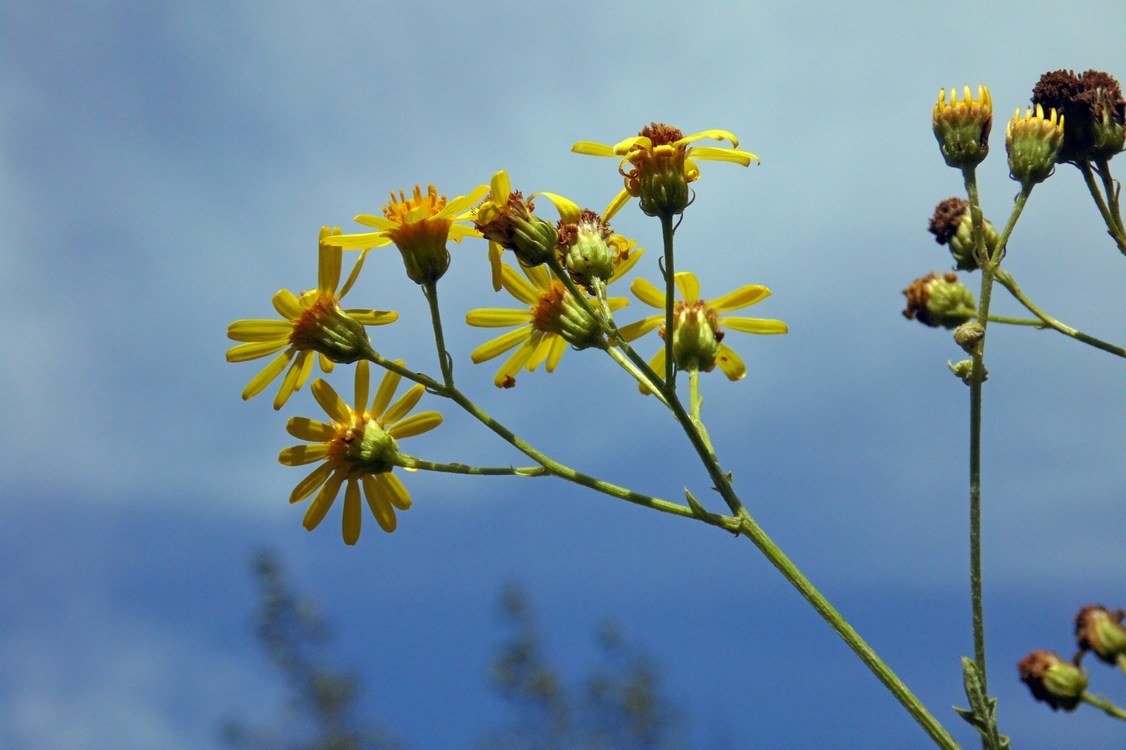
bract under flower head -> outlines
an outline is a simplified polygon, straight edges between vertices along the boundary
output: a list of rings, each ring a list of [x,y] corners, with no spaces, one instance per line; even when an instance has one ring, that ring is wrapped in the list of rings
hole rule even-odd
[[[312,385],[312,393],[331,420],[327,422],[298,417],[291,418],[287,424],[288,434],[311,443],[283,449],[279,455],[279,462],[292,467],[324,461],[300,482],[291,493],[290,502],[295,504],[317,491],[302,524],[310,531],[318,525],[334,502],[342,485],[347,482],[342,528],[344,541],[350,545],[358,540],[361,527],[360,488],[375,519],[386,532],[394,532],[397,522],[394,509],[406,510],[411,507],[410,495],[392,470],[399,462],[398,440],[424,433],[437,427],[443,419],[436,411],[408,415],[424,393],[423,385],[415,385],[392,405],[392,401],[401,377],[388,370],[369,406],[369,368],[366,360],[357,364],[355,379],[355,397],[352,407],[344,402],[326,381],[318,379]]]
[[[281,316],[281,320],[239,320],[228,326],[228,337],[241,343],[226,352],[227,361],[238,362],[265,357],[280,352],[244,389],[242,396],[245,401],[259,394],[289,366],[273,404],[279,410],[294,392],[302,387],[311,373],[315,352],[323,372],[332,372],[334,362],[351,362],[356,360],[368,345],[363,326],[385,325],[397,321],[398,313],[391,311],[341,309],[339,303],[352,286],[362,266],[362,258],[358,260],[344,286],[338,290],[342,260],[342,251],[330,242],[341,230],[322,227],[319,238],[318,287],[298,295],[282,289],[274,295],[273,306]]]
[[[764,286],[748,285],[713,300],[701,300],[699,283],[694,273],[676,273],[675,281],[683,299],[674,302],[673,354],[678,370],[712,371],[717,365],[732,382],[746,376],[746,367],[740,356],[723,343],[725,336],[724,326],[732,330],[755,334],[784,334],[789,330],[783,321],[729,316],[724,313],[749,307],[769,297],[772,292]],[[652,316],[623,327],[621,331],[624,340],[631,341],[657,328],[662,339],[668,334],[663,328],[664,314]],[[645,304],[664,310],[667,302],[666,295],[644,279],[636,279],[631,286],[631,291]],[[661,373],[665,368],[665,348],[661,347],[649,363],[654,372]]]
[[[951,87],[951,101],[947,105],[945,89],[941,90],[932,114],[932,126],[943,156],[949,166],[957,168],[976,166],[988,155],[988,139],[992,123],[992,103],[988,88],[982,84],[978,86],[977,96],[972,98],[968,84],[964,89],[964,98],[958,101],[956,88]]]
[[[652,123],[635,136],[611,145],[583,141],[573,144],[572,152],[620,159],[619,170],[625,180],[625,186],[603,211],[603,219],[608,222],[631,197],[639,197],[643,212],[652,216],[672,216],[683,212],[689,201],[687,184],[700,178],[698,161],[725,161],[747,166],[759,158],[752,153],[738,150],[738,140],[732,133],[721,130],[708,130],[686,136],[677,128],[659,123]],[[690,145],[702,139],[725,140],[731,143],[731,149]]]
[[[394,243],[401,253],[408,276],[418,284],[434,283],[444,274],[450,262],[446,242],[451,239],[459,243],[465,236],[481,236],[476,230],[462,223],[473,219],[470,209],[489,190],[488,186],[480,185],[469,194],[449,201],[430,184],[425,195],[417,184],[410,198],[400,189],[398,196],[392,191],[390,200],[383,208],[383,216],[362,214],[355,217],[357,223],[376,228],[376,232],[342,235],[331,239],[331,243],[344,249],[368,249]]]

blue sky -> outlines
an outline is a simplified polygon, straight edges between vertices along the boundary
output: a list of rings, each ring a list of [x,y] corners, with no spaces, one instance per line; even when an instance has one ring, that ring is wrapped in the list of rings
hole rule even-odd
[[[764,161],[751,169],[708,163],[678,237],[678,268],[696,272],[708,297],[759,282],[775,292],[753,314],[788,321],[788,337],[730,337],[751,371],[739,384],[707,378],[705,415],[721,456],[758,520],[967,747],[976,741],[946,707],[962,703],[958,657],[970,651],[965,496],[968,392],[944,367],[959,354],[947,335],[902,320],[902,287],[949,262],[924,228],[936,202],[960,192],[960,177],[941,162],[928,122],[938,88],[988,83],[997,109],[992,154],[980,170],[986,213],[1000,224],[1016,191],[1004,165],[1003,124],[1044,70],[1097,68],[1126,77],[1125,10],[1106,3],[1051,3],[821,4],[418,4],[393,8],[361,4],[102,3],[83,7],[45,1],[0,10],[0,218],[7,229],[0,276],[9,281],[9,343],[0,358],[5,520],[0,533],[0,746],[47,748],[211,747],[224,715],[269,716],[283,699],[250,634],[252,552],[271,544],[338,623],[340,655],[367,675],[365,709],[417,748],[465,747],[504,712],[483,684],[496,643],[495,595],[506,580],[522,581],[536,602],[554,657],[578,668],[594,659],[593,626],[609,616],[657,657],[701,747],[923,748],[926,737],[748,543],[547,480],[407,476],[415,504],[391,536],[369,523],[355,549],[340,543],[338,510],[312,535],[285,498],[302,473],[276,464],[287,416],[319,413],[306,390],[281,413],[237,396],[257,368],[224,363],[228,322],[267,315],[274,290],[312,286],[316,230],[380,208],[389,190],[432,182],[449,195],[465,193],[503,167],[524,191],[551,190],[601,208],[619,187],[613,161],[569,154],[575,140],[618,141],[654,119],[693,131],[724,127]],[[1069,652],[1072,615],[1085,603],[1126,606],[1122,573],[1124,373],[1123,362],[1052,333],[998,328],[990,340],[986,399],[985,568],[991,685],[1016,748],[1121,747],[1122,729],[1090,711],[1054,716],[1016,681],[1014,663],[1034,647]],[[604,357],[568,352],[556,373],[524,375],[513,392],[491,387],[494,364],[473,367],[467,356],[489,333],[457,325],[467,309],[502,305],[488,287],[484,242],[459,246],[441,292],[459,383],[493,414],[571,466],[666,498],[710,493],[675,426]],[[1126,273],[1072,167],[1035,190],[1005,262],[1031,297],[1063,320],[1113,342],[1126,340],[1120,301]],[[372,255],[352,302],[401,312],[400,322],[377,331],[382,351],[434,371],[423,301],[392,251]],[[411,448],[434,459],[503,465],[521,458],[436,399],[448,422]],[[630,206],[614,228],[655,249],[658,228]],[[1121,679],[1096,669],[1092,688],[1122,698]],[[657,278],[653,250],[634,274]],[[997,311],[1019,314],[1002,296]]]

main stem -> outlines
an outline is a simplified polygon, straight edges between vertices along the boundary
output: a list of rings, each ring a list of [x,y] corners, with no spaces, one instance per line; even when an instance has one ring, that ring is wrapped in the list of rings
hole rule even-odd
[[[674,228],[672,215],[661,215],[660,219],[662,231],[663,247],[663,270],[665,278],[666,303],[665,308],[665,381],[670,394],[675,392],[676,365],[674,360],[672,348],[674,327],[673,310],[675,302],[675,272],[673,244]]]

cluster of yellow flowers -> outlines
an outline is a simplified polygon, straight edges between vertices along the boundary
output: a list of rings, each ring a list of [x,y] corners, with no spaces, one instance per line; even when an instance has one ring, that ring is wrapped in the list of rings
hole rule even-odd
[[[410,495],[391,471],[397,466],[413,467],[416,461],[399,452],[397,440],[432,430],[443,419],[435,411],[408,416],[426,388],[419,383],[392,405],[402,372],[388,371],[370,404],[368,361],[376,357],[364,328],[396,322],[396,311],[345,309],[340,304],[357,279],[370,249],[394,243],[402,257],[407,274],[430,297],[451,263],[446,243],[474,236],[488,239],[494,290],[505,289],[522,306],[471,310],[465,318],[470,326],[514,329],[475,348],[470,357],[477,364],[510,352],[493,380],[498,387],[512,387],[520,370],[555,369],[568,345],[575,349],[620,347],[656,329],[665,338],[664,316],[653,316],[616,329],[610,315],[628,304],[627,298],[605,296],[605,289],[632,269],[645,252],[610,228],[606,222],[632,198],[638,198],[645,214],[668,217],[682,213],[689,202],[688,184],[699,178],[698,162],[712,160],[749,165],[757,156],[737,149],[738,139],[726,131],[710,130],[687,136],[669,126],[654,124],[615,145],[579,142],[573,152],[618,158],[624,186],[600,215],[552,192],[525,195],[512,189],[506,172],[450,201],[433,186],[392,193],[380,216],[361,214],[354,221],[375,231],[350,234],[326,226],[319,231],[318,287],[298,295],[282,289],[272,299],[280,320],[241,320],[229,325],[228,336],[239,343],[227,352],[228,361],[243,361],[276,355],[246,386],[242,398],[251,399],[286,371],[273,404],[277,410],[308,381],[315,358],[325,374],[337,363],[355,363],[355,399],[349,407],[325,380],[315,379],[310,390],[329,418],[327,422],[295,417],[286,425],[290,434],[311,444],[284,449],[278,459],[285,465],[320,464],[290,494],[294,504],[317,492],[303,520],[306,529],[316,528],[345,484],[343,535],[349,545],[358,539],[361,524],[360,487],[376,520],[386,532],[396,528],[394,509],[410,508]],[[755,334],[786,333],[784,322],[725,315],[765,299],[771,292],[763,286],[745,286],[711,301],[702,298],[695,275],[677,272],[675,280],[683,298],[673,304],[672,356],[678,370],[707,372],[718,366],[731,381],[745,376],[745,363],[724,342],[724,328]],[[664,310],[668,299],[650,283],[638,278],[630,288],[642,302]],[[551,223],[535,214],[535,200],[541,196],[553,204],[560,218]],[[345,284],[340,284],[343,251],[360,250]],[[655,371],[665,368],[666,350],[663,346],[650,363]],[[694,145],[702,139],[729,141],[732,149]],[[520,271],[501,259],[505,249],[516,255]]]

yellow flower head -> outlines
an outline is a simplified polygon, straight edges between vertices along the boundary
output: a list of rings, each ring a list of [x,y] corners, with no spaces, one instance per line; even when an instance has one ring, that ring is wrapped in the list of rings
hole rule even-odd
[[[624,178],[625,186],[602,213],[607,222],[632,197],[639,197],[643,212],[652,216],[672,216],[683,212],[689,201],[687,184],[698,179],[700,174],[696,161],[708,160],[732,162],[748,166],[752,160],[759,161],[753,153],[737,150],[738,139],[728,131],[708,130],[686,136],[677,128],[658,123],[653,123],[643,129],[638,136],[628,138],[612,146],[593,142],[579,142],[573,145],[572,152],[620,159],[619,171]],[[725,140],[731,143],[732,149],[689,145],[701,139]]]
[[[1010,173],[1013,178],[1023,183],[1036,184],[1042,182],[1052,173],[1064,141],[1064,117],[1058,117],[1054,108],[1046,118],[1042,105],[1036,103],[1035,108],[1029,107],[1025,116],[1021,118],[1019,107],[1006,128],[1006,147],[1009,157]]]
[[[344,249],[368,249],[394,243],[401,253],[408,276],[419,285],[436,282],[447,270],[450,258],[445,243],[450,239],[459,243],[465,236],[481,236],[476,230],[461,223],[472,219],[472,213],[467,210],[488,191],[488,186],[480,185],[467,196],[461,196],[449,201],[430,184],[425,195],[417,184],[410,199],[402,190],[397,196],[392,191],[391,199],[383,208],[383,216],[359,215],[354,218],[355,222],[375,228],[379,231],[333,237],[331,243]]]
[[[238,362],[265,357],[280,352],[244,389],[241,397],[246,400],[258,395],[290,364],[274,402],[274,409],[280,409],[294,392],[302,387],[311,373],[314,352],[319,353],[320,367],[325,372],[331,372],[334,362],[351,362],[357,359],[368,345],[368,337],[362,326],[384,325],[398,320],[396,311],[342,310],[338,304],[353,284],[362,266],[362,258],[358,260],[343,288],[337,289],[341,273],[342,251],[326,241],[339,236],[340,230],[323,227],[319,234],[318,288],[297,295],[282,289],[273,296],[273,305],[281,316],[281,320],[239,320],[228,326],[228,338],[241,342],[226,352],[227,362]]]
[[[480,363],[494,358],[514,348],[518,347],[497,373],[494,382],[498,387],[509,388],[515,386],[515,375],[523,368],[533,372],[545,360],[547,372],[553,372],[568,344],[578,349],[607,347],[599,321],[591,318],[567,290],[562,281],[543,265],[522,269],[527,281],[508,264],[501,264],[501,280],[503,287],[517,299],[527,305],[528,309],[477,309],[467,313],[467,324],[480,327],[520,327],[480,346],[471,353],[473,363]],[[617,310],[629,304],[625,298],[608,298],[610,310]],[[592,306],[597,309],[597,300],[591,300]],[[629,269],[623,264],[622,273]]]
[[[964,89],[964,100],[958,101],[956,89],[951,88],[951,102],[947,105],[945,89],[941,90],[932,114],[932,127],[944,159],[949,166],[957,168],[978,165],[988,155],[988,139],[992,123],[992,103],[988,88],[979,84],[977,98],[972,98],[968,84]]]
[[[338,495],[341,485],[347,482],[342,528],[345,543],[352,545],[358,540],[361,527],[360,487],[371,511],[381,528],[390,534],[396,527],[395,508],[405,511],[411,507],[411,498],[400,480],[390,472],[400,461],[397,441],[430,431],[443,421],[438,412],[424,412],[407,417],[425,391],[423,385],[415,385],[392,405],[392,400],[401,378],[388,370],[369,406],[369,369],[367,361],[359,361],[356,369],[354,406],[347,405],[325,380],[317,379],[311,386],[312,393],[331,420],[326,422],[299,417],[292,417],[287,424],[289,434],[312,444],[289,447],[279,453],[279,462],[290,467],[323,462],[300,482],[291,493],[290,502],[296,503],[317,492],[304,517],[303,526],[310,531],[321,522]]]
[[[743,332],[758,334],[781,334],[789,332],[787,325],[781,321],[728,316],[723,313],[748,307],[768,297],[772,293],[765,286],[747,285],[717,299],[709,301],[700,298],[698,279],[692,273],[676,273],[675,281],[683,299],[674,303],[673,355],[678,369],[710,371],[717,365],[731,381],[745,377],[746,368],[740,357],[723,343],[725,332],[720,326]],[[628,342],[658,328],[662,339],[666,336],[663,325],[665,315],[661,313],[623,327],[620,332]],[[642,302],[663,311],[666,305],[666,295],[644,279],[636,279],[630,288]],[[665,368],[665,350],[663,346],[650,362],[651,369],[660,374]]]

